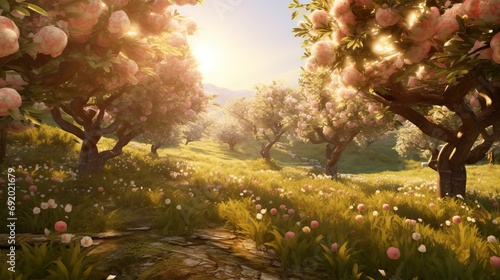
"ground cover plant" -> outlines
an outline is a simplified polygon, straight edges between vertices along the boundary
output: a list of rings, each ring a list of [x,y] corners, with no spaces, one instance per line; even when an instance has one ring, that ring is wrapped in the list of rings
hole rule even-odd
[[[359,173],[335,181],[313,172],[311,167],[283,152],[281,160],[297,163],[294,167],[271,168],[263,159],[256,160],[253,152],[259,149],[258,141],[248,144],[256,150],[229,152],[226,146],[206,140],[177,148],[160,148],[157,157],[151,157],[148,144],[135,143],[109,165],[105,173],[81,178],[76,176],[74,162],[65,158],[77,155],[76,151],[67,149],[66,155],[45,153],[45,160],[35,165],[29,155],[41,149],[51,149],[43,144],[26,146],[23,141],[26,135],[21,134],[10,138],[8,160],[15,163],[18,232],[46,234],[49,241],[33,245],[21,242],[19,252],[21,261],[15,275],[20,279],[35,279],[36,267],[43,267],[46,274],[36,277],[66,277],[61,275],[80,275],[81,279],[94,279],[99,255],[89,254],[95,246],[88,247],[87,237],[93,234],[147,224],[162,235],[189,235],[196,229],[226,225],[236,232],[253,240],[261,250],[271,249],[280,260],[284,275],[292,273],[332,279],[386,279],[393,277],[400,279],[498,279],[498,269],[500,222],[498,179],[499,166],[493,165],[468,166],[469,192],[466,198],[437,198],[435,176],[432,170],[411,169],[367,174]],[[59,134],[63,140],[64,133],[54,128],[44,127],[38,132]],[[79,262],[65,261],[67,254],[74,256]],[[209,150],[201,155],[198,150],[202,145]],[[1,276],[9,273],[4,262]],[[113,145],[113,140],[107,139],[102,144]],[[308,149],[318,149],[316,145],[310,144]],[[62,221],[65,225],[64,230],[59,228]],[[5,192],[0,195],[5,203]],[[8,213],[1,212],[3,220]]]

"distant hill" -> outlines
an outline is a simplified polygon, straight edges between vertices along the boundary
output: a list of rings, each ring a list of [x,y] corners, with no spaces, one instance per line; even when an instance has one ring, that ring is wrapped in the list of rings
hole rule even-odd
[[[205,92],[208,92],[216,95],[217,96],[214,101],[216,103],[222,106],[226,104],[230,99],[253,95],[254,91],[248,90],[233,90],[217,86],[213,84],[207,83],[208,84],[204,84],[204,88]]]

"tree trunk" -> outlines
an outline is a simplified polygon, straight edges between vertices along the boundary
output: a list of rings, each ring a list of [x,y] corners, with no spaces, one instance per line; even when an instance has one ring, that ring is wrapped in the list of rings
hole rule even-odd
[[[234,153],[235,149],[236,142],[228,142],[229,147],[230,151],[233,151]]]
[[[464,163],[452,163],[450,160],[450,156],[454,150],[453,146],[447,143],[441,150],[438,157],[437,161],[438,183],[438,187],[437,191],[438,197],[455,197],[459,195],[465,199],[466,192],[466,171]]]
[[[327,144],[326,147],[326,153],[325,170],[325,174],[332,177],[333,178],[337,178],[338,174],[338,168],[337,163],[329,159],[331,159],[335,149],[332,146],[332,144]]]
[[[270,155],[270,151],[272,147],[272,146],[271,142],[270,142],[266,144],[262,143],[261,147],[260,154],[267,162],[270,162],[271,158]]]
[[[7,141],[7,130],[4,128],[0,128],[0,164],[4,164],[6,159]]]
[[[151,152],[154,156],[158,156],[157,150],[161,147],[161,144],[152,144],[151,147]]]

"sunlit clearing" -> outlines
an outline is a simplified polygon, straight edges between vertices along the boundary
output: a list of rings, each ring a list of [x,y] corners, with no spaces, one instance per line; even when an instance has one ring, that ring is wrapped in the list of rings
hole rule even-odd
[[[372,51],[377,54],[380,55],[386,55],[394,53],[396,49],[395,48],[394,44],[389,40],[392,36],[379,36],[379,37],[374,44],[373,47]]]
[[[211,72],[215,71],[218,65],[219,61],[218,50],[213,47],[209,45],[204,44],[200,45],[194,47],[192,51],[193,54],[199,63],[198,69],[202,72],[205,76]]]

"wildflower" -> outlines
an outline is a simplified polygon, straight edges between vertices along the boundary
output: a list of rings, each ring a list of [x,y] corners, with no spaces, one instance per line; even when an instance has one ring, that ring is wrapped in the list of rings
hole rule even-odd
[[[278,212],[279,211],[275,208],[272,208],[270,211],[271,216],[272,215],[276,215]]]
[[[362,212],[362,210],[363,212],[366,208],[364,204],[358,204],[357,207],[358,210]]]
[[[421,238],[421,234],[417,232],[414,232],[412,235],[412,239],[416,241],[420,240]]]
[[[498,223],[499,222],[495,219],[493,219],[492,222],[493,224],[497,225]]]
[[[429,207],[433,208],[435,205],[434,203],[429,203]]]
[[[373,216],[378,216],[379,214],[379,212],[377,211],[373,211],[372,215],[373,213]]]
[[[287,220],[289,217],[289,215],[287,214],[283,214],[282,218],[285,220]]]
[[[66,204],[64,208],[64,210],[66,213],[70,213],[72,210],[72,205],[70,204]]]
[[[54,230],[57,232],[65,232],[67,229],[67,223],[63,221],[57,221],[54,225]]]
[[[280,210],[285,210],[286,209],[286,205],[282,204],[279,206]]]
[[[310,224],[311,228],[316,229],[319,227],[319,222],[316,220],[312,220]]]
[[[382,209],[386,211],[388,211],[390,209],[390,205],[388,204],[383,204]]]
[[[39,207],[34,207],[33,210],[33,214],[37,215],[38,214],[42,211],[41,210]]]
[[[393,260],[396,260],[400,258],[401,254],[398,248],[393,247],[389,247],[386,253],[389,258]]]
[[[30,195],[27,194],[23,196],[23,200],[27,201],[28,200],[30,199]]]
[[[332,243],[330,248],[333,253],[337,253],[338,251],[338,244],[336,243]]]
[[[497,241],[496,237],[492,235],[489,235],[487,238],[487,242],[492,243],[496,243]]]
[[[456,215],[457,216],[453,216],[452,218],[452,222],[456,224],[457,224],[461,223],[462,219],[461,221],[461,217]]]
[[[97,188],[98,192],[102,193],[103,191],[104,193],[104,189],[102,186]]]
[[[398,207],[396,206],[394,206],[393,209],[394,211],[398,211]]]
[[[305,234],[309,234],[311,231],[310,227],[306,226],[305,225],[302,229],[302,230]]]
[[[41,202],[40,207],[40,208],[46,210],[44,209],[48,209],[49,205],[47,202]]]
[[[417,249],[419,252],[424,253],[426,252],[426,246],[423,244],[421,244]]]
[[[56,204],[54,199],[49,199],[47,202],[50,208],[56,208],[57,206],[57,204]]]
[[[257,211],[260,211],[262,208],[263,207],[259,204],[258,203],[255,207]]]
[[[285,239],[289,240],[294,238],[295,237],[295,233],[291,231],[287,231],[289,232],[286,232],[285,237]]]
[[[261,215],[262,214],[265,214],[267,212],[267,208],[265,209],[260,210]]]
[[[288,215],[294,215],[295,214],[295,210],[294,209],[290,209],[287,211]]]
[[[452,225],[450,224],[452,223],[448,220],[444,222],[446,223],[445,224],[448,226]]]
[[[363,220],[363,216],[362,215],[358,215],[354,218],[358,221],[362,221]]]
[[[412,225],[412,226],[416,225],[417,221],[412,219],[407,219],[405,220],[406,224]]]
[[[263,216],[261,213],[257,213],[256,216],[257,219],[260,220],[264,217]]]
[[[36,192],[37,190],[37,186],[36,185],[32,185],[29,187],[29,191],[32,192]]]
[[[181,210],[182,209],[181,205],[177,205],[176,208],[177,210]]]
[[[50,232],[51,231],[46,228],[44,228],[44,234],[47,236],[49,236]]]
[[[70,243],[73,236],[72,234],[62,234],[61,237],[61,243],[68,244],[66,243]]]
[[[166,198],[164,202],[167,206],[168,205],[171,203],[171,199],[167,198],[167,200]]]
[[[80,241],[81,246],[84,247],[90,247],[93,243],[93,241],[91,237],[87,236],[83,237]]]

